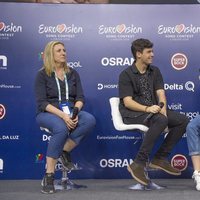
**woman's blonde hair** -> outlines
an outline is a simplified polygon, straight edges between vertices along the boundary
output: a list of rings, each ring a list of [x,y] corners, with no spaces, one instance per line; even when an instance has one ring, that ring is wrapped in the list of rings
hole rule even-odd
[[[48,43],[47,44],[44,50],[43,55],[43,66],[47,75],[50,76],[54,72],[54,68],[56,64],[54,58],[53,52],[54,46],[60,44],[64,46],[64,44],[62,42],[58,41],[52,41]],[[62,64],[64,64],[64,69],[67,74],[69,71],[69,67],[68,67],[66,62]]]

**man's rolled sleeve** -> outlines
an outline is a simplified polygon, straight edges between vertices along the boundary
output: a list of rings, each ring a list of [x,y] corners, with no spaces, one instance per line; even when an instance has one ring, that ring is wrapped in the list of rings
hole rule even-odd
[[[155,73],[156,73],[155,78],[156,76],[155,81],[155,90],[164,89],[164,83],[162,75],[159,69],[156,67],[155,70],[156,68]]]
[[[125,97],[129,96],[133,96],[133,90],[132,83],[126,72],[125,71],[121,73],[119,77],[119,96],[122,100]]]

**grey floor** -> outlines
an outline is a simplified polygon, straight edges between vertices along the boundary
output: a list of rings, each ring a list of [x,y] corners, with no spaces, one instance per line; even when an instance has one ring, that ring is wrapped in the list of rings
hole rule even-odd
[[[195,200],[200,199],[200,193],[194,189],[194,182],[190,179],[158,179],[153,181],[159,184],[167,186],[164,190],[150,191],[135,191],[127,189],[129,186],[135,184],[134,180],[128,179],[109,179],[105,180],[101,179],[93,179],[91,180],[73,180],[75,183],[87,185],[87,188],[75,190],[61,191],[54,194],[42,194],[40,191],[40,180],[0,180],[0,200],[44,200],[48,199],[49,200],[53,199],[60,200],[116,200],[166,200]]]

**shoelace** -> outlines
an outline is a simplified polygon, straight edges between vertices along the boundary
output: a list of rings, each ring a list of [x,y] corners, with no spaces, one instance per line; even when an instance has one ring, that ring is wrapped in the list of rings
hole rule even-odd
[[[53,185],[54,177],[52,175],[48,176],[47,174],[46,179],[46,185]]]

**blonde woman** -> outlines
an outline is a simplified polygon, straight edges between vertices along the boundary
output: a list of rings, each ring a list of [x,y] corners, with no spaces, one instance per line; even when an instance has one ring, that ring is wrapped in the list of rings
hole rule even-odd
[[[84,103],[84,96],[79,75],[74,69],[68,67],[66,61],[66,52],[64,44],[58,41],[51,41],[46,46],[44,52],[44,63],[42,69],[39,70],[35,81],[35,91],[37,107],[37,113],[36,120],[40,126],[49,129],[52,134],[47,150],[46,159],[47,166],[45,175],[42,182],[42,193],[55,193],[54,183],[54,176],[55,166],[58,159],[66,169],[72,169],[74,166],[71,160],[70,153],[82,140],[87,134],[91,132],[95,125],[95,118],[90,114],[81,110]],[[74,116],[72,116],[75,110],[79,113]]]

